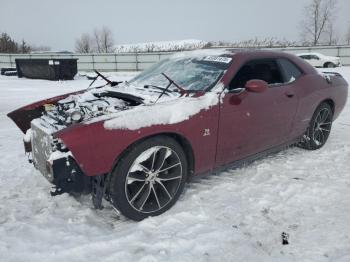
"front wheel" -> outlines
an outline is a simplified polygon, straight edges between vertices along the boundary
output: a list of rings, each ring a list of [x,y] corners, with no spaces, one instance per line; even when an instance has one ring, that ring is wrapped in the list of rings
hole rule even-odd
[[[133,146],[119,162],[117,166],[111,174],[110,191],[111,200],[114,206],[125,216],[133,220],[141,220],[149,216],[155,216],[163,213],[175,204],[184,188],[187,176],[187,160],[184,152],[181,146],[173,139],[165,136],[160,136],[145,140]]]
[[[326,142],[329,136],[331,130],[333,117],[333,113],[331,108],[328,103],[322,103],[316,110],[310,122],[310,124],[305,134],[304,133],[303,139],[299,146],[309,150],[316,150],[322,147]]]

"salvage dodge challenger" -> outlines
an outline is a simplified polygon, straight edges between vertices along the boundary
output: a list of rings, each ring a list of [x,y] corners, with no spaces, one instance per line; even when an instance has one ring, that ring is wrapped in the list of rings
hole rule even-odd
[[[139,221],[149,216],[160,215],[173,206],[180,196],[189,177],[194,174],[208,173],[220,167],[252,160],[290,145],[296,145],[311,150],[319,149],[325,144],[330,133],[332,124],[344,107],[347,99],[348,84],[339,73],[319,73],[310,65],[294,55],[278,52],[244,50],[186,51],[159,62],[127,82],[114,82],[95,72],[107,81],[105,86],[91,87],[84,90],[48,99],[25,106],[7,114],[23,132],[25,149],[34,165],[54,186],[53,195],[65,193],[83,193],[92,194],[92,202],[96,208],[102,208],[102,201],[106,199],[127,218]]]

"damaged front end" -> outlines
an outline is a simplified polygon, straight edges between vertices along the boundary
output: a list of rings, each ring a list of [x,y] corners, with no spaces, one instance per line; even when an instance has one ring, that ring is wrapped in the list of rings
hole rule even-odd
[[[52,196],[66,192],[89,193],[91,190],[89,185],[91,180],[84,175],[78,164],[77,164],[72,155],[59,139],[54,137],[55,132],[64,128],[67,126],[52,119],[48,121],[50,118],[49,114],[53,107],[59,103],[62,99],[66,99],[67,97],[81,94],[83,92],[80,91],[55,97],[37,102],[18,109],[8,114],[8,117],[12,119],[19,128],[25,134],[23,139],[25,152],[28,156],[28,160],[40,171],[47,180],[55,186],[55,190],[52,192]]]
[[[100,117],[107,117],[112,114],[143,103],[141,98],[130,95],[116,92],[110,89],[91,89],[84,92],[73,93],[45,100],[23,107],[8,114],[8,115],[25,134],[23,139],[25,151],[29,156],[29,160],[56,189],[50,194],[55,195],[65,193],[89,193],[97,190],[93,188],[95,178],[105,174],[93,174],[86,175],[78,162],[75,158],[73,153],[75,149],[74,145],[70,145],[71,148],[67,148],[60,136],[60,131],[68,131],[78,125],[83,126]],[[78,143],[79,138],[78,135],[76,138]]]
[[[55,190],[50,194],[56,195],[64,193],[90,193],[91,187],[90,177],[85,176],[83,172],[75,160],[71,152],[67,149],[59,138],[54,138],[53,134],[49,128],[44,126],[44,122],[40,118],[32,121],[31,123],[30,140],[28,141],[28,135],[26,135],[24,140],[26,151],[27,152],[32,155],[32,161],[36,169],[40,171],[47,180],[55,186]]]

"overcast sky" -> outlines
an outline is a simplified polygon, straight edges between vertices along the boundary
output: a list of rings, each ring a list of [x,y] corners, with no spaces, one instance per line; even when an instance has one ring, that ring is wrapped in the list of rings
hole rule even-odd
[[[29,43],[37,45],[48,45],[54,50],[73,50],[75,39],[85,32],[91,32],[95,28],[106,25],[113,31],[115,42],[119,44],[166,40],[197,39],[209,41],[225,40],[229,41],[250,39],[256,37],[272,37],[285,38],[289,40],[299,40],[300,22],[303,15],[303,8],[310,0],[186,0],[146,0],[104,0],[100,1],[74,0],[0,0],[0,32],[6,32],[17,40],[25,39]],[[338,0],[338,17],[336,29],[339,35],[343,37],[350,24],[350,0]]]

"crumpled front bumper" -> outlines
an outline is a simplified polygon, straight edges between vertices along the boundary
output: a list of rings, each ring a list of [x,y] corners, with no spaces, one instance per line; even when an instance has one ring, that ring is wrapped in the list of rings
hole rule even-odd
[[[69,193],[73,192],[78,193],[90,193],[91,189],[91,178],[84,175],[83,172],[70,152],[62,152],[57,149],[59,143],[62,143],[57,139],[53,138],[51,130],[39,119],[37,119],[32,121],[31,126],[31,137],[30,142],[25,139],[24,141],[26,153],[32,151],[32,160],[34,165],[47,180],[55,186],[55,191],[51,193],[54,195],[61,194],[66,192]]]

